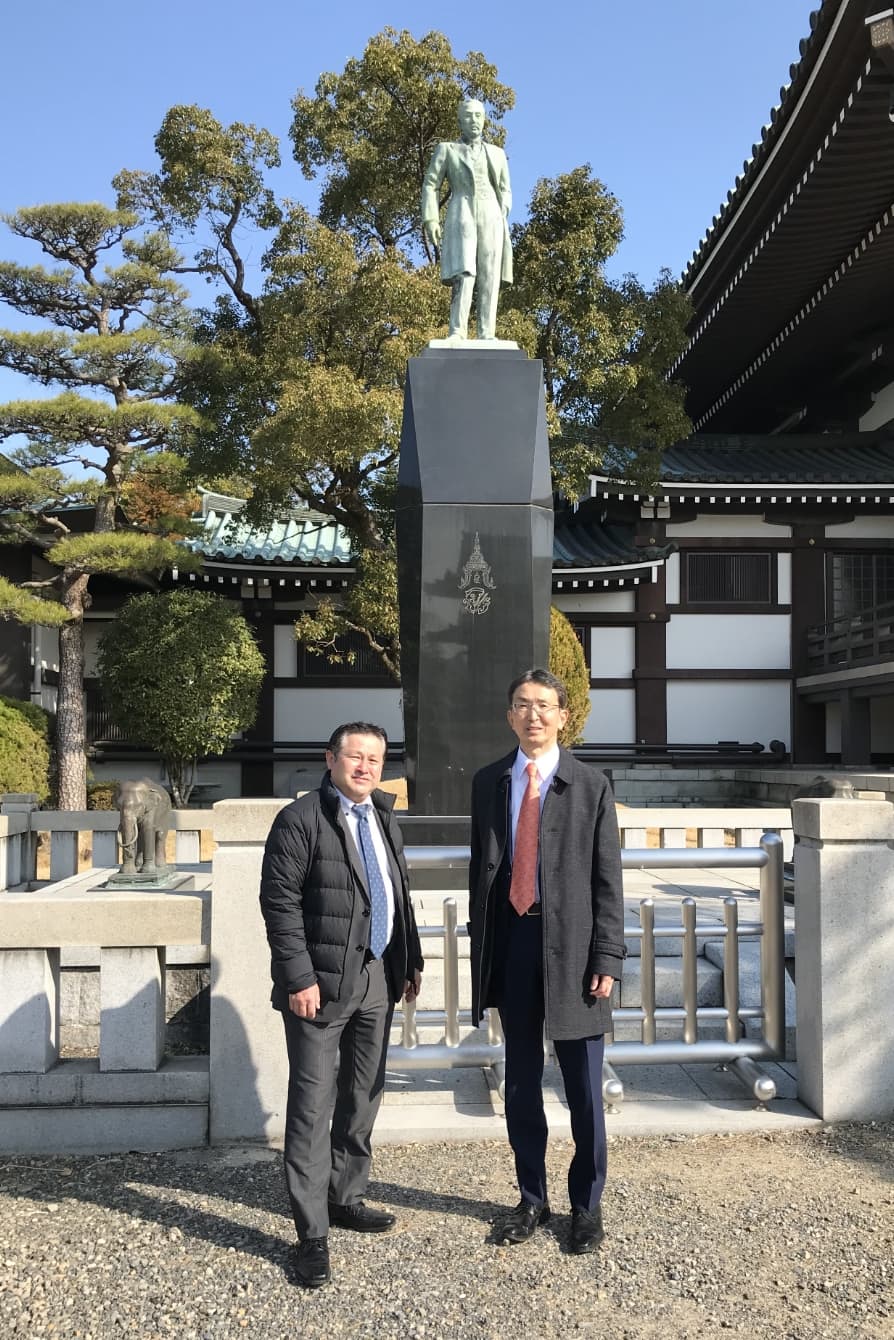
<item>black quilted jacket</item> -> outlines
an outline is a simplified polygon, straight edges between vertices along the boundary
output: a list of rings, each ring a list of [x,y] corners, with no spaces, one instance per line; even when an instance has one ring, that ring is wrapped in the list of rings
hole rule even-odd
[[[362,866],[346,827],[337,794],[327,771],[318,790],[302,796],[279,812],[268,836],[262,868],[260,902],[271,952],[272,1003],[276,1009],[288,1008],[288,994],[319,983],[323,1007],[348,993],[365,960],[359,950],[368,940],[369,916]],[[399,828],[393,816],[394,797],[376,790],[370,795],[384,830],[396,892],[393,936],[385,956],[386,973],[394,1001],[398,999],[405,983],[423,964]]]

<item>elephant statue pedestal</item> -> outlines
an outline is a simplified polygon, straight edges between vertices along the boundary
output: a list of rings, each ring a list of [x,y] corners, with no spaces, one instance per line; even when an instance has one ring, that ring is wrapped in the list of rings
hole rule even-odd
[[[148,777],[136,780],[123,780],[116,785],[112,798],[120,815],[119,829],[122,863],[118,873],[109,877],[105,887],[114,889],[151,890],[193,887],[193,876],[179,873],[166,862],[165,852],[167,836],[171,826],[171,798],[164,788]]]

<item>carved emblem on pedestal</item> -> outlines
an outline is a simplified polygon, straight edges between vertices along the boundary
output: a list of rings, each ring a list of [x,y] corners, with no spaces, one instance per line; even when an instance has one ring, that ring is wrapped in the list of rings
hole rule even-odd
[[[480,549],[479,534],[476,533],[471,554],[464,566],[458,586],[464,592],[463,605],[472,615],[485,614],[490,607],[491,599],[489,592],[496,589],[490,566],[486,561]]]

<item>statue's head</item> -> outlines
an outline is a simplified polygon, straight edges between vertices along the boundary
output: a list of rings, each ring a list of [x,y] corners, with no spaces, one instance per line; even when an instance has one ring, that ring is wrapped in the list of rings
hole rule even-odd
[[[459,103],[458,116],[463,138],[467,140],[478,138],[482,135],[486,115],[484,105],[478,99],[466,99]]]

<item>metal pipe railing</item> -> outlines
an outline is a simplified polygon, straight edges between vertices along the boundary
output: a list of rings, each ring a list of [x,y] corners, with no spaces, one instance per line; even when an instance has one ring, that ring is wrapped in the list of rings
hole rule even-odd
[[[722,926],[698,924],[696,898],[682,899],[680,925],[655,925],[655,902],[648,897],[640,903],[640,925],[625,926],[626,940],[640,939],[641,1007],[616,1006],[612,1011],[613,1023],[639,1022],[641,1041],[608,1043],[603,1078],[603,1098],[610,1107],[623,1100],[623,1085],[612,1068],[617,1064],[713,1062],[728,1066],[762,1103],[776,1096],[775,1084],[755,1064],[785,1055],[784,903],[782,839],[770,832],[753,848],[623,849],[621,855],[623,869],[758,869],[760,873],[760,923],[740,924],[736,899],[724,899]],[[471,1012],[459,1008],[459,938],[468,932],[457,924],[457,899],[447,897],[443,928],[420,928],[420,935],[443,937],[445,1010],[416,1011],[415,1001],[404,1006],[402,1046],[389,1048],[389,1062],[411,1068],[477,1065],[492,1067],[501,1081],[505,1063],[497,1011],[489,1010],[486,1042],[477,1030],[461,1040],[461,1026],[471,1024]],[[656,1006],[656,939],[683,939],[683,1006]],[[723,941],[723,1006],[698,1006],[698,945],[704,939]],[[760,940],[761,1006],[744,1008],[739,1001],[739,941]],[[406,850],[409,865],[417,869],[454,869],[468,865],[468,847],[409,846]],[[444,1029],[444,1041],[419,1045],[418,1022]],[[682,1040],[658,1040],[659,1025],[682,1023]],[[724,1039],[699,1037],[699,1026],[724,1024]],[[744,1022],[762,1020],[761,1036],[745,1038]]]

